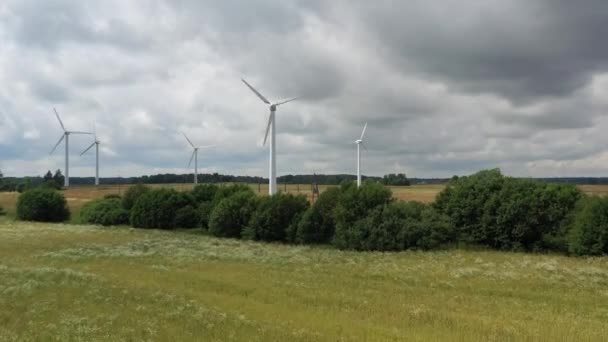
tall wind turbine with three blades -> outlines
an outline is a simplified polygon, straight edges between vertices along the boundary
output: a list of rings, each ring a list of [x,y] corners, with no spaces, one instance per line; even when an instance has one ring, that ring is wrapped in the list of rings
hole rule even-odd
[[[53,109],[56,116],[64,132],[59,140],[53,148],[50,153],[51,155],[60,143],[65,139],[65,169],[64,186],[69,188],[69,136],[72,134],[93,134],[89,132],[75,131],[70,131],[66,130],[64,125],[58,113],[54,107]]]
[[[276,128],[275,115],[277,107],[283,104],[293,101],[298,98],[292,98],[276,103],[272,103],[268,100],[259,92],[256,89],[243,79],[242,82],[266,104],[270,105],[270,114],[268,120],[268,122],[263,144],[265,145],[270,131],[270,150],[269,173],[269,194],[272,195],[276,194],[277,190],[276,173]]]
[[[360,148],[362,147],[366,149],[367,150],[363,142],[364,142],[364,136],[366,131],[367,125],[367,121],[364,126],[363,130],[359,139],[354,142],[357,146],[357,186],[360,187],[361,185],[361,152]]]
[[[182,133],[188,142],[192,147],[193,148],[193,152],[189,162],[188,167],[189,169],[192,162],[194,158],[194,184],[198,184],[198,153],[199,149],[203,148],[207,148],[215,146],[216,145],[196,146],[192,143],[192,142],[186,135],[186,134],[182,132]]]
[[[81,153],[80,156],[84,155],[84,154],[94,146],[95,146],[96,163],[95,178],[95,185],[98,186],[99,184],[99,146],[100,142],[97,137],[96,132],[96,128],[95,126],[94,133],[94,142]]]

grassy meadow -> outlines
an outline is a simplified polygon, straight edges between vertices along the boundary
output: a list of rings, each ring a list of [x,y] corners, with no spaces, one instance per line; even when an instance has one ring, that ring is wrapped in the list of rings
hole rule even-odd
[[[575,258],[560,256],[461,250],[428,252],[377,253],[345,252],[323,247],[302,247],[211,238],[197,233],[22,222],[0,217],[0,341],[85,341],[96,340],[119,341],[144,340],[177,341],[323,341],[357,340],[374,341],[527,341],[606,341],[608,335],[608,258]]]

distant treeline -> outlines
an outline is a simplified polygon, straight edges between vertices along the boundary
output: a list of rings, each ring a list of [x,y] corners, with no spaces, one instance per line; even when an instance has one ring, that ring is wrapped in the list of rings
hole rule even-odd
[[[194,174],[157,174],[134,177],[110,177],[100,178],[100,183],[105,185],[128,184],[161,184],[192,183]],[[288,175],[280,176],[277,180],[279,184],[303,184],[338,185],[346,181],[356,181],[356,175],[344,174],[314,174],[312,175]],[[368,180],[379,182],[386,185],[399,185],[446,184],[452,179],[458,179],[457,175],[451,178],[409,178],[404,174],[389,174],[382,177],[362,176],[363,181]],[[28,188],[38,186],[48,181],[51,175],[49,170],[46,176],[30,177],[3,177],[0,170],[0,191],[18,191]],[[199,183],[244,183],[263,184],[268,182],[267,178],[262,177],[226,175],[215,173],[211,174],[198,174]],[[552,183],[565,183],[579,185],[608,185],[608,177],[552,177],[548,178],[532,178],[536,180]],[[94,177],[71,177],[69,182],[73,185],[94,185]],[[61,186],[63,182],[61,172],[57,170],[54,177],[58,174],[57,185]]]
[[[148,175],[136,177],[110,177],[100,178],[100,183],[105,185],[124,184],[161,184],[192,183],[194,178],[194,174],[159,174],[155,175]],[[321,185],[338,185],[346,181],[352,181],[356,180],[356,175],[342,174],[330,175],[318,174],[316,175],[286,175],[278,177],[277,181],[281,184],[310,184],[315,183]],[[211,174],[199,174],[198,179],[199,183],[267,183],[269,179],[261,177],[225,175],[215,173]],[[18,190],[20,183],[22,187],[35,187],[49,180],[49,178],[39,177],[6,177],[0,180],[0,191],[13,191]],[[379,182],[389,185],[409,185],[410,181],[405,174],[390,174],[383,177],[374,177],[362,176],[362,180],[370,180]],[[94,177],[70,177],[70,185],[94,185]],[[57,182],[59,186],[64,182],[61,177],[61,180]],[[55,172],[62,177],[61,173],[59,170]],[[48,173],[52,179],[52,173]]]

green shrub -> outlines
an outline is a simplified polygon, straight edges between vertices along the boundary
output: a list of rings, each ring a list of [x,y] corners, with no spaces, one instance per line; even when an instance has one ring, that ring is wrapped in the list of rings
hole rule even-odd
[[[211,214],[214,208],[214,202],[212,201],[205,201],[207,202],[202,202],[198,205],[197,210],[197,215],[199,219],[199,226],[203,228],[204,229],[208,229],[209,225],[209,222]]]
[[[30,189],[27,184],[24,183],[20,183],[16,185],[15,190],[19,193],[23,193],[28,190]]]
[[[518,249],[531,250],[560,248],[565,239],[563,227],[581,195],[580,191],[571,185],[551,184],[530,180],[505,177],[497,170],[486,170],[467,177],[455,179],[439,194],[434,206],[442,213],[449,216],[459,235],[459,240],[466,243],[479,244],[499,249]]]
[[[386,205],[392,201],[392,194],[389,188],[377,183],[369,182],[364,182],[361,187],[358,187],[352,182],[341,186],[341,194],[334,210],[335,226],[335,232],[333,240],[333,244],[340,248],[348,248],[353,244],[352,239],[355,238],[351,233],[351,229],[356,222],[367,217],[371,211],[375,209],[379,206]]]
[[[308,207],[309,203],[305,196],[279,193],[275,195],[262,198],[246,229],[243,231],[243,237],[247,239],[269,241],[293,241],[295,238],[296,225],[301,216]]]
[[[121,197],[121,196],[117,194],[107,194],[102,197],[105,199],[119,199],[120,201]]]
[[[52,189],[44,188],[38,188],[25,191],[19,197],[17,203],[17,218],[21,220],[48,222],[61,222],[69,219],[70,213],[64,196],[59,192]]]
[[[178,192],[173,189],[162,188],[145,191],[137,200],[131,210],[131,223],[134,227],[143,228],[153,228],[172,229],[176,227],[176,215],[178,210],[186,206],[194,204],[194,200],[190,194]]]
[[[213,201],[216,194],[219,188],[216,184],[200,184],[193,187],[192,193],[194,200],[198,203]]]
[[[564,221],[573,210],[580,197],[580,193],[574,186],[542,183],[537,181],[505,177],[501,189],[493,195],[485,204],[477,242],[498,249],[516,249],[532,250],[545,249],[551,245],[546,241],[555,241],[554,237],[559,234],[560,227]]]
[[[233,195],[234,194],[244,192],[255,194],[254,192],[248,185],[239,183],[235,183],[230,185],[221,187],[218,188],[213,198],[214,206],[218,204],[222,200]]]
[[[175,226],[181,228],[193,228],[197,227],[199,223],[199,219],[198,214],[195,208],[191,205],[187,205],[181,208],[176,211],[175,218]]]
[[[127,210],[131,210],[140,196],[150,191],[150,188],[142,184],[137,184],[130,187],[125,191],[122,201],[123,208]]]
[[[105,225],[103,226],[116,225],[121,225],[129,223],[129,212],[122,207],[121,199],[115,198],[104,198],[89,202],[83,206],[80,212],[80,221],[83,223]]]
[[[344,232],[338,248],[373,251],[398,251],[408,249],[432,249],[453,241],[455,237],[455,233],[448,217],[440,214],[432,207],[416,202],[391,202],[391,203],[379,206],[369,212],[368,216],[357,221]]]
[[[329,243],[333,237],[335,229],[334,210],[338,202],[341,192],[340,188],[339,187],[329,188],[322,193],[317,200],[302,216],[298,223],[295,238],[295,242],[304,244],[315,243]]]
[[[223,199],[214,207],[209,219],[209,232],[215,236],[224,237],[240,237],[243,230],[247,225],[256,208],[258,199],[256,195],[248,191],[234,193],[230,196]]]
[[[577,209],[568,238],[568,248],[569,252],[577,255],[601,255],[608,254],[608,198],[591,197],[587,197],[582,200]]]
[[[421,212],[418,220],[413,220],[406,226],[402,229],[400,238],[403,244],[403,249],[417,248],[418,249],[428,250],[437,248],[443,245],[455,242],[457,238],[457,233],[449,217],[440,213],[431,206],[425,206]]]
[[[481,171],[473,175],[459,178],[453,181],[438,195],[434,205],[439,211],[447,215],[451,218],[453,225],[459,230],[459,238],[466,242],[476,242],[484,240],[481,224],[485,205],[493,196],[501,190],[504,178],[499,169]]]
[[[6,215],[6,213],[3,208],[4,207],[0,206],[0,216]]]
[[[230,196],[237,189],[241,189],[243,188],[229,186],[221,194],[216,196],[221,188],[214,184],[199,184],[194,187],[192,191],[192,196],[197,204],[196,209],[198,221],[197,225],[204,229],[208,229],[209,221],[211,213],[215,205],[220,202],[224,198]]]

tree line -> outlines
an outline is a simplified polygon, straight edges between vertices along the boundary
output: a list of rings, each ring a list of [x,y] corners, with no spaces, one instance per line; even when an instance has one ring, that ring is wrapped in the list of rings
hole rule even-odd
[[[558,184],[504,176],[497,169],[480,171],[474,175],[452,179],[433,204],[397,201],[393,198],[391,188],[370,180],[357,187],[355,181],[346,181],[337,187],[330,187],[312,204],[302,195],[282,193],[272,196],[259,196],[246,184],[234,183],[228,186],[201,184],[189,191],[179,192],[171,188],[153,188],[140,184],[129,187],[123,196],[111,195],[89,202],[83,206],[78,219],[81,223],[107,225],[130,225],[136,228],[174,229],[179,228],[201,229],[206,233],[215,236],[297,244],[327,244],[341,249],[365,251],[399,251],[411,249],[425,250],[463,246],[483,247],[496,250],[558,252],[576,255],[608,255],[608,198],[586,195],[571,184]],[[68,220],[70,213],[63,193],[47,187],[40,187],[25,192],[18,197],[17,218],[24,220],[49,221],[54,222]]]
[[[21,192],[27,189],[43,185],[60,188],[64,185],[64,177],[60,169],[53,172],[49,171],[41,177],[0,177],[0,191],[17,191]],[[100,183],[106,185],[129,184],[167,184],[192,183],[194,179],[194,174],[168,174],[147,175],[135,177],[110,177],[100,178]],[[286,175],[278,177],[277,181],[281,184],[307,184],[330,185],[338,185],[346,181],[356,181],[356,175],[342,174],[327,175],[323,174],[314,174],[312,175]],[[216,173],[198,174],[198,183],[240,183],[263,184],[268,182],[267,178],[252,176],[244,176],[226,175]],[[388,185],[411,185],[405,173],[391,174],[380,177],[362,176],[363,180],[378,182]],[[70,177],[70,185],[94,185],[94,177]]]

